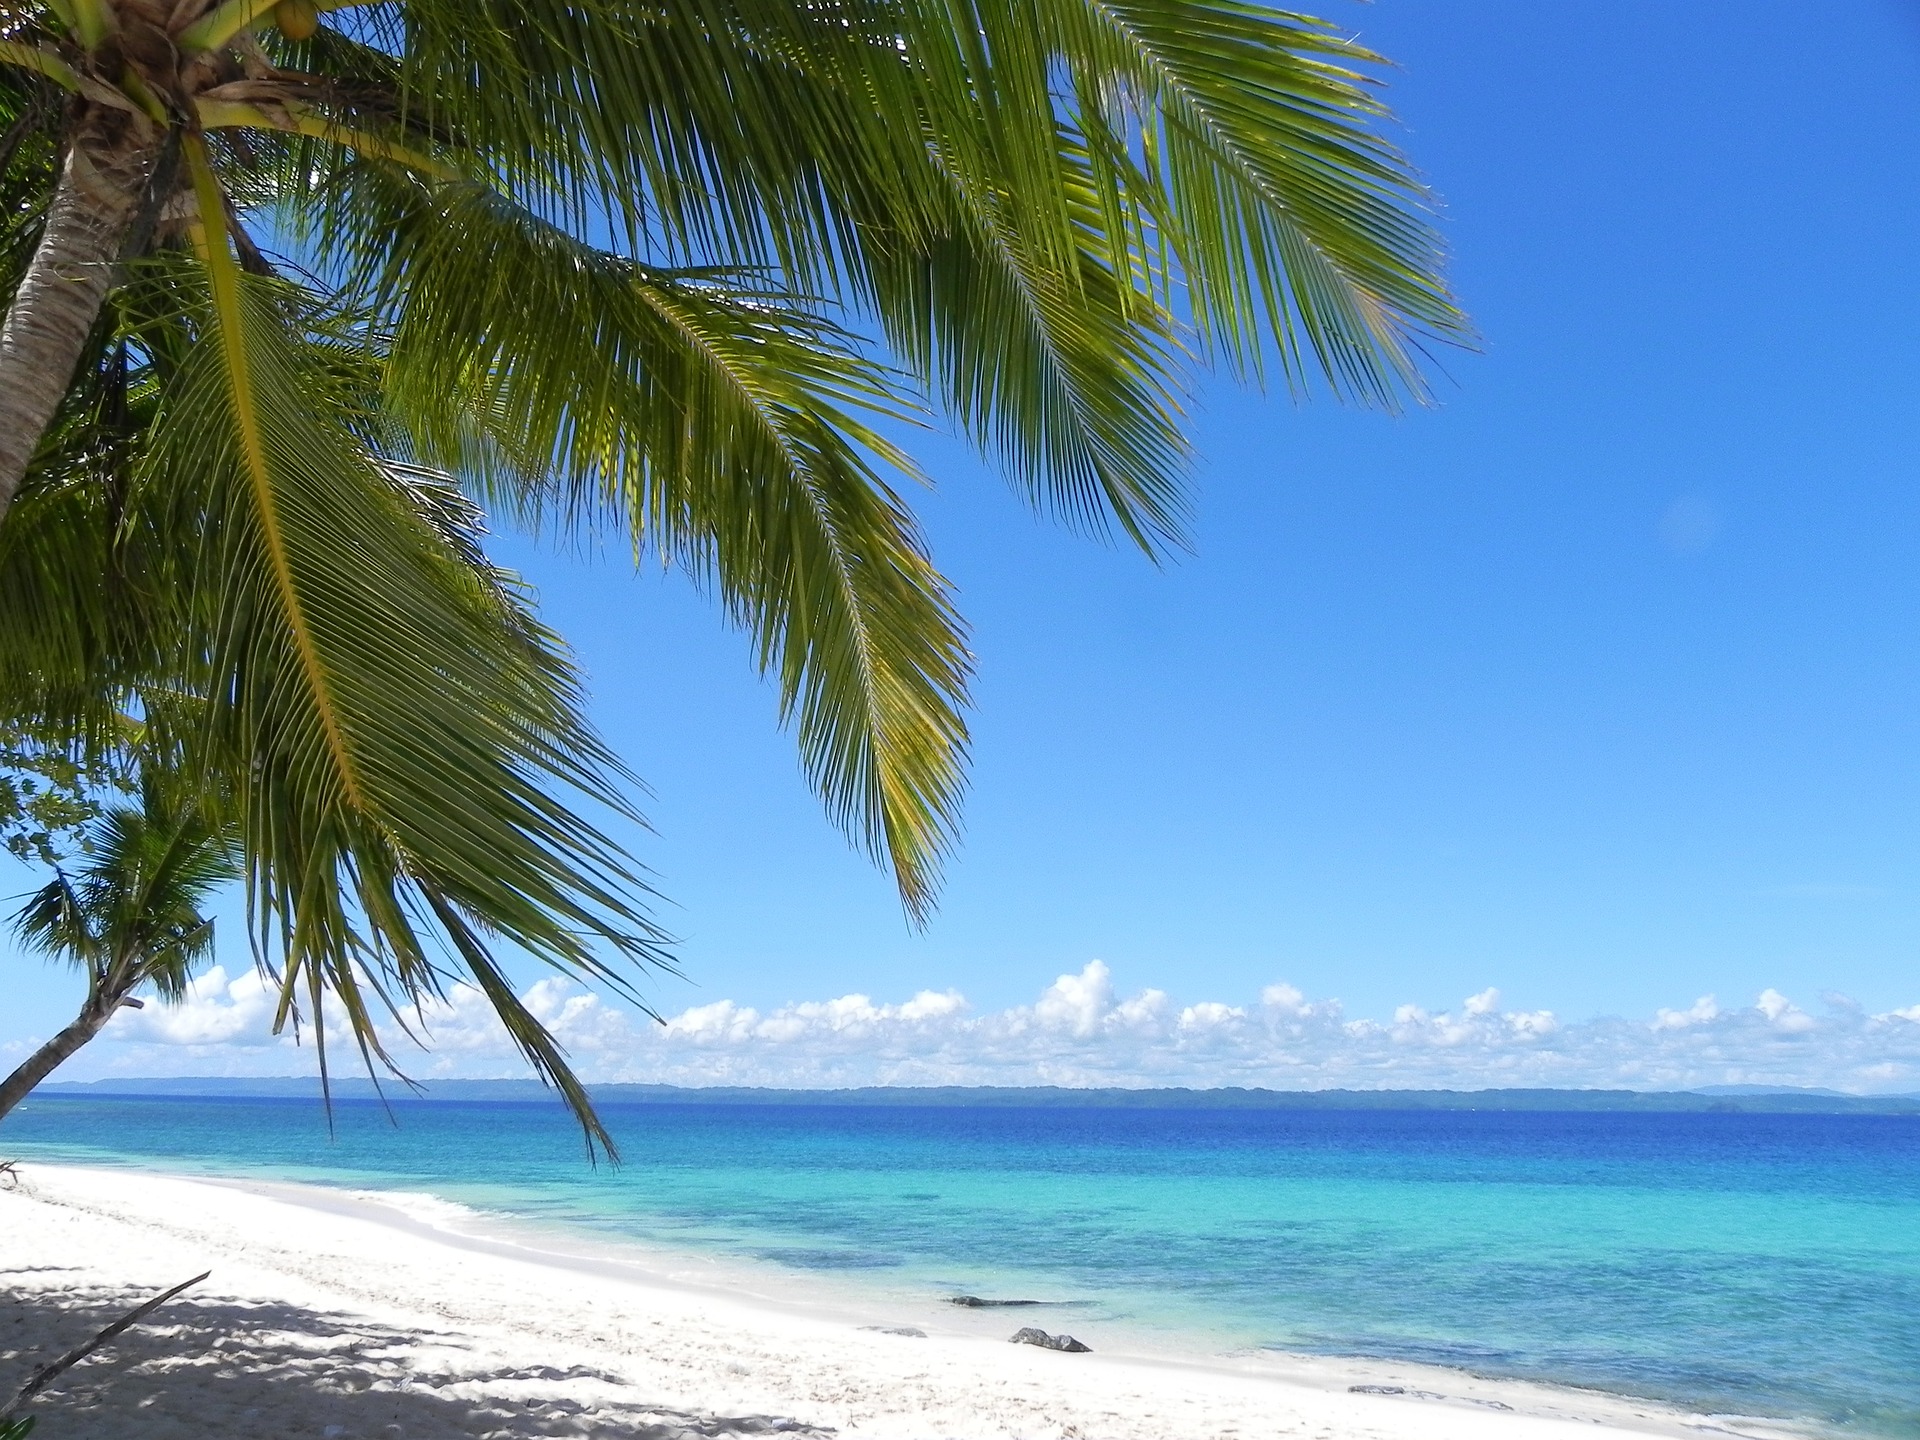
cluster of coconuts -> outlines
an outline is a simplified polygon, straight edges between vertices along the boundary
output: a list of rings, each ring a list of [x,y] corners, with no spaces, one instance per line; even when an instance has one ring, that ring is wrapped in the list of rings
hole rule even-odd
[[[276,26],[288,40],[298,42],[307,40],[316,33],[319,23],[319,10],[313,0],[278,0],[272,11]]]

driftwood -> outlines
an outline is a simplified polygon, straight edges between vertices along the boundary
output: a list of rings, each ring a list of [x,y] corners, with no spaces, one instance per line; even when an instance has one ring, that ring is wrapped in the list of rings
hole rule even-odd
[[[140,1305],[75,1348],[38,1369],[0,1413],[0,1440],[27,1433],[16,1418],[25,1405],[59,1375],[137,1323],[165,1303],[209,1276],[211,1271],[190,1278]]]

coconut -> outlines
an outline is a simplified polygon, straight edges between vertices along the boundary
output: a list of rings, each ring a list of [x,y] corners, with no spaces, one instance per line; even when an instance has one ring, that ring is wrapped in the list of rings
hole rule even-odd
[[[318,28],[319,16],[317,7],[312,0],[278,0],[273,9],[275,23],[286,38],[296,42],[307,40],[315,34]]]

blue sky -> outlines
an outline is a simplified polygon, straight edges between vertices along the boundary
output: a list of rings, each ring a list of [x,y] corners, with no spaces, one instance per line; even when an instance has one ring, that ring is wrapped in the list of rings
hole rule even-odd
[[[922,505],[938,559],[957,585],[980,659],[968,831],[934,923],[913,933],[888,886],[820,817],[741,640],[677,579],[635,578],[617,553],[587,564],[504,539],[591,671],[599,722],[653,790],[642,854],[656,870],[691,981],[650,987],[668,1013],[726,1002],[761,1016],[858,991],[880,1007],[957,990],[975,1017],[1039,1014],[1055,978],[1103,961],[1109,1013],[1143,989],[1255,1013],[1275,984],[1392,1030],[1401,1005],[1464,1023],[1550,1010],[1563,1036],[1613,1016],[1649,1045],[1687,1030],[1655,1019],[1714,994],[1724,1024],[1801,1037],[1860,1009],[1846,1040],[1777,1078],[1920,1090],[1919,1023],[1869,1022],[1920,1001],[1920,436],[1920,187],[1920,17],[1894,0],[1865,0],[1817,14],[1786,4],[1379,2],[1326,11],[1401,64],[1388,88],[1407,146],[1443,200],[1458,289],[1485,338],[1482,353],[1443,355],[1434,409],[1393,417],[1205,383],[1193,419],[1201,453],[1193,554],[1168,568],[1037,521],[959,446],[937,435],[919,448],[941,483]],[[13,961],[0,1046],[50,1032],[75,1003],[69,978]],[[158,1032],[92,1064],[204,1070],[228,1063],[208,1049],[166,1057]],[[1481,1074],[1468,1061],[1406,1073],[1436,1083]],[[1119,1057],[1101,1075],[1160,1074]],[[1796,1009],[1750,1009],[1769,988]]]

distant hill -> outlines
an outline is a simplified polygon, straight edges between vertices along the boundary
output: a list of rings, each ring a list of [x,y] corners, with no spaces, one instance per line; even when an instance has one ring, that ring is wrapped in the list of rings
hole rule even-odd
[[[1657,1091],[1553,1089],[1283,1091],[1241,1088],[1082,1089],[1059,1087],[873,1087],[827,1090],[610,1084],[589,1087],[599,1104],[885,1106],[1319,1110],[1458,1110],[1556,1112],[1698,1112],[1879,1114],[1920,1115],[1920,1096],[1854,1096],[1830,1090],[1718,1085],[1691,1091]],[[201,1078],[125,1079],[43,1084],[35,1094],[52,1098],[109,1097],[318,1098],[318,1082],[309,1076],[250,1079]],[[396,1102],[557,1102],[550,1091],[529,1080],[438,1080],[418,1096],[392,1083],[383,1089]],[[365,1078],[343,1078],[333,1084],[336,1100],[374,1100],[376,1088]]]

